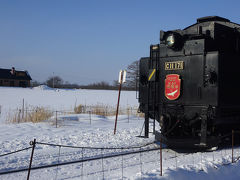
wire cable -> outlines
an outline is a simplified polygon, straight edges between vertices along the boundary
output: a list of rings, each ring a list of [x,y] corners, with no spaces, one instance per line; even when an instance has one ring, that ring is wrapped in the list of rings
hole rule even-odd
[[[0,155],[0,157],[6,156],[12,154],[17,153],[22,151],[27,150],[33,147],[29,147],[27,148],[26,148],[15,151],[4,154]]]

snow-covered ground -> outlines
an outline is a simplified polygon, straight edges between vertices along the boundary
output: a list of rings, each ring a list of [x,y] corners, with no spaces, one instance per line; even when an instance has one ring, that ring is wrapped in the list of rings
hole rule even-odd
[[[0,121],[0,155],[25,148],[30,147],[29,142],[35,138],[38,142],[67,145],[68,146],[110,148],[111,147],[119,147],[140,146],[154,141],[154,136],[150,133],[150,138],[146,139],[137,137],[141,132],[144,120],[143,118],[133,115],[129,117],[126,115],[119,116],[116,135],[113,134],[115,116],[107,116],[91,115],[91,125],[89,119],[89,114],[80,114],[62,115],[59,117],[60,123],[58,128],[52,125],[51,120],[37,124],[32,123],[6,124],[5,120],[9,112],[22,107],[23,98],[28,107],[35,106],[39,106],[46,107],[52,110],[64,111],[73,110],[74,106],[79,104],[92,105],[100,104],[112,106],[116,106],[118,91],[80,90],[62,90],[52,89],[43,86],[32,89],[24,88],[0,88],[0,104],[1,108]],[[197,179],[240,179],[240,162],[231,164],[231,149],[224,149],[211,152],[185,153],[178,153],[167,149],[163,151],[163,177],[160,176],[159,157],[159,151],[144,152],[132,155],[121,156],[108,159],[103,159],[87,162],[35,170],[31,171],[30,179],[119,179]],[[90,157],[95,157],[124,152],[130,150],[96,150],[77,148],[59,147],[36,144],[36,148],[34,154],[33,167],[59,163],[79,160]],[[23,168],[28,168],[31,149],[17,153],[0,157],[0,173],[6,171]],[[129,92],[122,91],[120,105],[124,107],[128,106],[137,107],[138,105],[135,92]],[[26,179],[27,175],[27,171],[12,174],[0,175],[0,179]],[[240,148],[235,149],[235,158],[239,156]],[[150,147],[158,147],[158,144],[154,144]]]
[[[56,111],[73,111],[74,107],[79,104],[84,105],[93,105],[116,106],[117,102],[118,95],[118,91],[100,90],[86,90],[82,89],[78,90],[72,90],[52,89],[45,86],[41,86],[30,89],[31,88],[18,88],[0,87],[0,123],[4,123],[9,112],[15,110],[18,108],[22,109],[23,103],[24,100],[25,107],[29,108],[38,106],[41,107],[45,107],[51,110]],[[121,101],[120,106],[138,107],[138,103],[136,97],[136,92],[132,91],[121,91]]]

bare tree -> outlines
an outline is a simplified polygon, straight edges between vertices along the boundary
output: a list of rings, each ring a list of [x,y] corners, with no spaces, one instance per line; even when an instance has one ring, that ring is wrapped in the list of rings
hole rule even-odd
[[[63,83],[63,79],[61,77],[57,76],[52,76],[48,78],[46,82],[47,86],[51,87],[60,88],[61,87]]]
[[[118,80],[114,80],[112,84],[114,88],[115,86],[116,90],[119,86],[119,84]]]
[[[136,87],[137,80],[138,76],[138,69],[139,69],[138,67],[139,63],[138,61],[134,61],[134,62],[130,64],[127,68],[127,69],[126,85],[124,85],[128,88],[135,89]]]
[[[34,87],[41,85],[43,83],[38,82],[37,80],[33,80],[31,83],[31,86]]]

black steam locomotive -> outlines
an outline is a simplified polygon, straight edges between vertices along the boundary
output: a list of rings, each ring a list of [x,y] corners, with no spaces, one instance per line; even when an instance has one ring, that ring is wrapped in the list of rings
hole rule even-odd
[[[139,68],[139,95],[140,111],[145,113],[145,136],[148,137],[149,127],[149,118],[156,120],[161,127],[161,131],[155,131],[155,137],[171,147],[186,147],[209,148],[217,145],[230,135],[232,130],[240,130],[240,25],[218,16],[210,16],[197,19],[197,23],[190,26],[182,30],[165,31],[160,31],[160,44],[150,46],[150,57],[145,57],[140,59]]]

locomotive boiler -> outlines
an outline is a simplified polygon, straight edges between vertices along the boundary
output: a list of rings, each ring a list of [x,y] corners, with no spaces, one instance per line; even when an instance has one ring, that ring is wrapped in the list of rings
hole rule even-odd
[[[159,124],[161,128],[155,131],[155,138],[161,141],[171,147],[185,147],[208,148],[216,146],[227,138],[232,130],[240,130],[240,25],[232,22],[228,19],[216,16],[209,16],[207,17],[199,18],[196,23],[182,30],[160,31],[160,43],[155,45],[150,45],[150,56],[141,58],[139,62],[139,108],[141,112],[145,113],[145,136],[148,137],[149,122],[149,118],[156,120]]]

